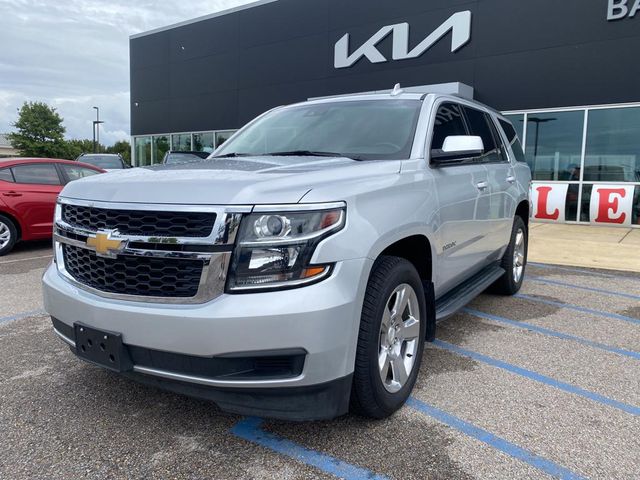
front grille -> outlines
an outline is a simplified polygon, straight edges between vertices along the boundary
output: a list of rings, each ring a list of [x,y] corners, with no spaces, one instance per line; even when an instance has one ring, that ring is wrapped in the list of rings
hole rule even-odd
[[[215,213],[205,212],[159,211],[127,210],[116,210],[64,204],[61,218],[70,225],[94,231],[99,230],[116,230],[123,235],[128,235],[162,237],[208,237],[212,232],[216,217]]]
[[[65,269],[78,282],[101,291],[109,293],[153,297],[193,297],[197,294],[204,265],[203,261],[187,259],[155,258],[140,256],[120,256],[114,259],[99,257],[93,251],[66,244],[62,246]]]

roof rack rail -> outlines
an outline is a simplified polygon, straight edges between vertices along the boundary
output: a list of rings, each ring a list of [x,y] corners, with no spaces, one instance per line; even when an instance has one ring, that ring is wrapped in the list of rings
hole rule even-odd
[[[352,96],[382,94],[392,94],[398,96],[404,93],[423,94],[445,94],[454,95],[468,99],[474,99],[474,88],[461,82],[450,82],[446,83],[405,87],[400,88],[400,84],[396,84],[394,89],[359,92],[319,97],[308,98],[308,100],[319,100]]]

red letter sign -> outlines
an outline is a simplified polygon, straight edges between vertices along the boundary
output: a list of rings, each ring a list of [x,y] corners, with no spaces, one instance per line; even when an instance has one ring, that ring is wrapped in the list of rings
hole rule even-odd
[[[561,222],[565,222],[565,207],[568,184],[533,184],[532,189],[532,198],[534,211],[533,218],[537,220]]]
[[[594,185],[591,198],[590,210],[591,222],[598,223],[622,224],[629,225],[631,222],[631,216],[633,197],[633,186],[607,185]]]
[[[547,208],[549,194],[552,190],[552,187],[546,186],[540,186],[536,188],[537,194],[537,211],[534,217],[538,219],[556,220],[559,218],[560,212],[557,207],[552,213],[548,213]]]

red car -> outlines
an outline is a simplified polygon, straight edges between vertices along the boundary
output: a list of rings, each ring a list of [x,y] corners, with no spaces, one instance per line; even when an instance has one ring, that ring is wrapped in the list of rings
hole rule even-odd
[[[100,173],[105,173],[102,169],[86,164],[72,161],[42,158],[10,158],[0,160],[0,256],[9,252],[18,240],[31,240],[46,239],[52,237],[52,228],[55,205],[57,197],[64,185],[73,180]]]

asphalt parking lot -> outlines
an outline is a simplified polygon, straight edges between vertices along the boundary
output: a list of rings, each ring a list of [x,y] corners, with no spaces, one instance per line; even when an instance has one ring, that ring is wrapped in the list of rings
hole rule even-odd
[[[350,415],[333,421],[296,424],[241,417],[221,412],[212,404],[142,386],[77,360],[53,334],[40,297],[40,277],[50,258],[48,242],[20,246],[10,255],[0,258],[0,462],[0,478],[139,478],[240,479],[391,478],[395,479],[574,478],[629,479],[640,477],[640,275],[530,264],[523,292],[512,298],[483,295],[462,312],[439,325],[437,342],[428,345],[417,385],[409,404],[387,421],[371,421]]]

